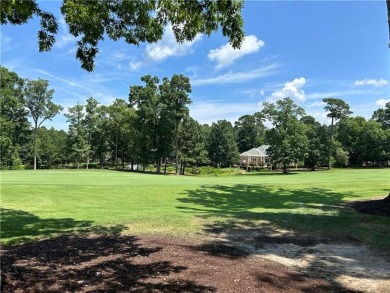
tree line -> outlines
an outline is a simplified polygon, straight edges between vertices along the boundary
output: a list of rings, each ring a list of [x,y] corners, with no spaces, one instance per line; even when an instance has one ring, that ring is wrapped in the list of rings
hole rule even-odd
[[[291,165],[314,169],[325,166],[388,166],[390,159],[390,102],[375,111],[369,120],[359,116],[353,117],[348,104],[338,98],[324,98],[324,110],[332,121],[329,126],[318,122],[287,97],[274,103],[264,102],[261,111],[243,116],[233,123],[226,120],[219,120],[211,125],[201,124],[189,115],[191,85],[188,77],[177,75],[161,79],[148,75],[141,78],[143,85],[130,86],[128,100],[116,99],[109,105],[101,105],[94,97],[89,97],[84,104],[77,104],[67,109],[65,115],[70,126],[67,131],[44,127],[41,123],[51,119],[62,111],[63,107],[52,102],[54,92],[45,79],[31,80],[20,78],[18,74],[0,66],[1,79],[0,94],[1,101],[0,118],[1,129],[0,144],[0,165],[1,169],[34,168],[117,168],[143,171],[151,164],[157,173],[166,173],[168,167],[178,174],[184,174],[186,167],[191,167],[194,172],[199,165],[226,167],[239,164],[239,154],[263,144],[270,145],[268,152],[272,159],[272,164],[286,172]]]

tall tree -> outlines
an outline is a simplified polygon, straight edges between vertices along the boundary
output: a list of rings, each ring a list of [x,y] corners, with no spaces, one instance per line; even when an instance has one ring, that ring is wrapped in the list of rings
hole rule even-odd
[[[100,167],[102,170],[110,156],[110,138],[111,140],[110,131],[111,131],[110,126],[110,119],[108,111],[108,107],[105,105],[101,105],[96,107],[95,118],[95,123],[94,128],[92,134],[92,138],[91,145],[93,154],[95,159],[98,158]]]
[[[52,98],[54,93],[53,89],[49,90],[48,88],[49,84],[47,80],[40,79],[36,80],[26,80],[26,82],[23,91],[24,100],[30,116],[33,120],[34,132],[33,140],[34,158],[34,170],[36,170],[36,145],[38,130],[44,121],[50,120],[55,116],[61,111],[62,111],[63,107],[52,102]]]
[[[83,111],[85,106],[78,104],[77,105],[68,109],[68,113],[65,116],[70,124],[69,127],[69,131],[72,161],[75,161],[77,164],[77,169],[79,169],[80,165],[86,158],[90,151],[90,146],[88,143],[88,135],[84,126],[84,121],[85,115]]]
[[[295,104],[289,97],[282,100],[278,100],[276,103],[264,102],[262,113],[266,119],[272,123],[273,127],[268,133],[268,137],[267,141],[271,144],[267,151],[274,163],[281,163],[283,167],[283,173],[287,173],[288,166],[293,163],[297,164],[297,163],[305,158],[307,147],[306,126],[298,120],[305,114],[304,109]]]
[[[37,160],[40,166],[44,166],[49,169],[55,166],[65,163],[66,148],[67,138],[67,133],[62,130],[57,130],[53,128],[47,129],[44,127],[40,127],[38,132],[37,151]]]
[[[82,122],[85,128],[87,139],[89,153],[86,156],[86,169],[88,169],[91,155],[90,153],[92,149],[92,137],[96,128],[97,124],[97,110],[99,103],[96,99],[90,97],[87,99],[87,103],[85,107],[85,116]]]
[[[134,143],[135,137],[134,129],[135,109],[129,107],[125,100],[120,99],[116,99],[107,109],[109,116],[109,125],[111,136],[112,147],[114,155],[114,163],[116,170],[118,167],[118,158],[120,158],[122,162],[122,168],[124,168],[124,163],[126,159],[128,159],[133,162],[135,158],[134,155],[135,147]]]
[[[187,105],[191,102],[188,94],[191,90],[189,79],[182,75],[174,75],[171,79],[165,78],[161,84],[158,78],[147,75],[140,79],[145,82],[145,86],[131,86],[129,96],[130,106],[135,106],[137,110],[136,123],[140,131],[138,139],[141,143],[141,156],[144,160],[149,157],[153,159],[157,165],[156,172],[159,173],[161,169],[161,161],[172,153],[174,144],[176,155],[177,153],[178,126],[181,120],[187,115],[188,111]]]
[[[259,146],[264,143],[265,137],[265,127],[262,120],[262,116],[259,112],[252,115],[245,115],[240,117],[235,123],[234,127],[237,137],[238,146],[240,153],[244,152],[251,149]]]
[[[76,58],[80,60],[82,68],[92,72],[94,65],[94,58],[99,51],[98,44],[106,36],[115,41],[122,39],[129,44],[136,45],[144,42],[153,43],[161,39],[164,32],[164,28],[167,24],[171,24],[176,40],[180,43],[193,40],[199,34],[210,34],[220,29],[223,35],[228,37],[232,46],[236,49],[240,47],[244,37],[241,10],[244,2],[240,0],[229,1],[219,0],[215,1],[203,0],[192,1],[142,0],[97,0],[93,1],[77,0],[64,0],[61,9],[65,21],[69,27],[69,31],[74,37],[81,37],[77,44]],[[58,22],[52,14],[41,10],[37,1],[33,0],[26,1],[4,0],[1,6],[1,24],[12,24],[17,25],[28,22],[33,16],[41,16],[41,29],[38,34],[39,45],[40,51],[50,50],[53,46],[58,28]]]
[[[347,152],[348,156],[349,165],[356,166],[361,166],[363,162],[363,158],[359,150],[359,138],[366,123],[366,118],[359,116],[357,117],[345,117],[338,122],[335,126],[336,131],[335,139],[333,143],[339,142],[343,150]],[[333,157],[336,152],[334,147],[332,153]]]
[[[326,98],[322,100],[327,105],[323,108],[327,113],[327,117],[332,119],[331,120],[331,125],[329,138],[328,161],[328,169],[331,169],[330,168],[331,162],[330,164],[331,155],[333,151],[333,146],[334,126],[334,122],[348,116],[349,115],[353,113],[348,109],[350,108],[348,104],[344,101],[340,99],[334,98]]]
[[[202,126],[194,119],[187,115],[183,120],[179,127],[179,150],[180,160],[182,168],[180,174],[184,175],[187,162],[188,163],[192,163],[193,167],[195,167],[199,161],[203,161],[207,157],[207,153],[204,136],[202,132]]]
[[[159,87],[162,101],[167,106],[165,115],[168,116],[164,118],[172,119],[174,124],[174,141],[175,149],[174,147],[175,156],[176,170],[176,174],[178,174],[179,158],[178,131],[179,125],[182,120],[188,115],[189,111],[187,105],[191,104],[191,100],[188,95],[191,91],[191,87],[189,78],[182,75],[176,75],[176,74],[172,76],[171,81],[164,77],[163,82]]]
[[[210,159],[216,166],[220,167],[224,167],[233,165],[237,163],[239,159],[239,153],[233,127],[229,121],[224,120],[220,120],[216,122],[218,123],[213,123],[210,130],[210,135],[208,145],[208,151]]]
[[[366,121],[366,118],[357,116],[359,117],[350,117],[342,119],[337,125],[338,129],[337,139],[338,139],[345,150],[347,151],[350,165],[359,167],[364,163],[367,165],[382,165],[387,160],[388,154],[388,147],[389,143],[387,133],[387,129],[382,128],[380,123],[373,120]]]
[[[160,172],[161,158],[164,153],[164,142],[166,147],[170,145],[165,140],[166,136],[164,131],[160,131],[163,124],[160,123],[160,119],[164,117],[162,114],[164,106],[161,102],[160,95],[158,91],[158,87],[159,81],[158,77],[153,77],[148,75],[141,78],[141,80],[146,84],[143,86],[131,86],[129,97],[130,106],[135,107],[137,110],[136,126],[139,131],[136,142],[139,153],[140,162],[144,165],[153,161],[157,163],[157,172]]]
[[[327,144],[328,140],[327,133],[327,129],[325,125],[321,125],[320,123],[316,121],[314,117],[310,116],[303,116],[300,120],[306,127],[306,134],[308,143],[306,156],[304,160],[305,166],[313,170],[317,167],[321,166],[326,162],[327,158]]]
[[[24,80],[18,76],[15,72],[9,71],[7,68],[0,66],[0,123],[1,127],[0,136],[0,168],[6,166],[11,169],[15,163],[20,160],[21,150],[28,142],[30,135],[30,123],[28,120],[28,113],[25,108],[22,91],[24,83]]]

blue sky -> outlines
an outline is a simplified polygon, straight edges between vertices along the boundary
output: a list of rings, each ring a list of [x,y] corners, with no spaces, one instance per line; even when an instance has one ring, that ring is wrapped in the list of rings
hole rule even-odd
[[[108,105],[116,98],[128,99],[130,85],[142,84],[139,78],[147,74],[170,78],[174,74],[183,74],[190,77],[192,86],[190,115],[202,123],[211,123],[221,119],[226,119],[233,122],[245,114],[252,114],[261,110],[261,104],[265,101],[273,102],[288,96],[322,123],[328,123],[321,99],[328,97],[340,98],[349,103],[354,114],[370,118],[374,110],[384,106],[385,102],[390,100],[390,50],[388,46],[388,36],[386,4],[384,0],[367,2],[337,1],[246,1],[243,13],[246,38],[240,50],[233,50],[219,31],[209,36],[199,35],[192,43],[176,44],[169,26],[161,42],[153,44],[142,44],[138,47],[107,39],[99,45],[100,52],[95,61],[95,70],[91,73],[82,70],[79,61],[75,59],[76,39],[68,33],[67,27],[59,11],[60,1],[41,1],[39,5],[55,14],[60,23],[56,44],[50,52],[39,53],[36,36],[39,26],[37,19],[21,26],[1,26],[1,64],[24,78],[36,79],[41,78],[49,80],[51,88],[55,90],[54,101],[67,108],[79,103],[84,104],[88,96]],[[59,115],[43,125],[67,130],[66,120],[63,115]]]

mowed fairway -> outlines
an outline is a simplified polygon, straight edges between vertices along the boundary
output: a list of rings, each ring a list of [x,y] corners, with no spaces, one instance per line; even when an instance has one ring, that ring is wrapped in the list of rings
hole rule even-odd
[[[338,170],[295,173],[287,175],[277,174],[243,175],[220,177],[171,176],[123,172],[92,170],[49,170],[27,171],[1,171],[1,242],[5,244],[26,240],[76,232],[95,233],[112,231],[127,234],[156,234],[194,238],[200,238],[213,229],[238,225],[242,228],[265,227],[269,230],[280,229],[291,231],[297,235],[302,234],[344,240],[355,240],[371,246],[390,250],[390,218],[358,213],[346,207],[344,203],[348,201],[377,197],[383,197],[388,194],[390,182],[390,169],[362,169],[358,170]]]

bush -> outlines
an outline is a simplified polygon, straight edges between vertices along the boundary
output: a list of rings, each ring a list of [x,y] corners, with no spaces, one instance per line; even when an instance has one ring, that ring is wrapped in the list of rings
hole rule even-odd
[[[200,175],[201,176],[220,176],[237,175],[242,173],[243,172],[239,169],[235,168],[215,168],[210,166],[206,166],[204,167],[200,167],[196,169],[196,174]]]

